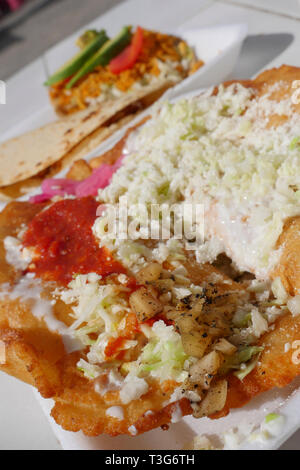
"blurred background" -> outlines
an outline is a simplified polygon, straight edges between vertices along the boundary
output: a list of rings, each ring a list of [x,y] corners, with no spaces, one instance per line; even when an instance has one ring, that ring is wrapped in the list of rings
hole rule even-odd
[[[122,0],[0,0],[0,66],[1,80],[6,79],[33,60],[40,56],[44,51],[57,42],[63,39],[75,31],[84,24],[89,22],[94,18],[101,15],[109,9],[124,1]]]

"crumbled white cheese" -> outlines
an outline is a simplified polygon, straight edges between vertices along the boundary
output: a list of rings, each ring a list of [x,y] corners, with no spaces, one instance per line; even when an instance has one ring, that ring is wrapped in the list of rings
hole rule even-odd
[[[124,379],[118,371],[113,368],[112,367],[105,376],[105,380],[95,380],[95,391],[101,395],[103,395],[108,392],[120,390],[124,383]],[[89,363],[82,359],[77,364],[78,368],[83,370],[87,378],[94,379],[104,374],[104,370],[100,367]]]
[[[119,274],[118,279],[118,281],[122,284],[126,284],[128,281],[128,277],[124,274]]]
[[[120,398],[123,404],[127,404],[134,400],[138,399],[148,391],[149,386],[145,380],[141,378],[128,374],[125,379],[124,384],[120,392]]]
[[[281,281],[280,277],[276,277],[272,283],[271,288],[276,300],[281,304],[285,304],[288,300],[289,296],[283,285],[282,281]]]
[[[264,333],[268,330],[268,322],[261,314],[258,310],[259,309],[253,309],[251,312],[251,316],[253,331],[256,337],[258,338]]]
[[[132,436],[136,436],[137,434],[137,430],[135,426],[133,425],[131,425],[128,429],[128,430]]]
[[[179,422],[182,418],[182,411],[180,406],[177,402],[173,411],[172,410],[171,423],[175,423]]]
[[[292,313],[293,316],[296,316],[300,314],[300,295],[297,295],[293,297],[288,298],[287,305],[288,310]]]
[[[199,242],[195,249],[198,261],[211,261],[224,249],[239,267],[265,278],[281,253],[276,248],[276,242],[282,230],[285,219],[299,214],[300,197],[298,164],[299,156],[297,146],[292,146],[293,139],[300,137],[300,117],[294,110],[290,98],[276,102],[272,96],[277,84],[270,88],[267,94],[256,96],[255,91],[236,83],[226,88],[220,86],[217,95],[210,90],[191,100],[182,100],[174,104],[168,103],[154,107],[153,118],[129,137],[127,144],[128,151],[122,167],[115,173],[109,186],[99,193],[100,199],[108,204],[115,204],[124,197],[128,201],[129,219],[144,227],[146,213],[152,204],[178,205],[178,214],[183,212],[184,203],[203,203],[205,210],[205,243]],[[104,221],[101,217],[95,222],[94,231],[103,244],[110,247],[127,265],[142,265],[145,259],[153,254],[135,240],[108,240],[104,230]],[[287,115],[288,119],[279,126],[266,128],[266,122],[273,113]],[[160,248],[159,259],[168,256],[164,243]],[[160,221],[158,217],[151,222],[155,225]],[[140,239],[145,233],[143,227],[140,231]]]
[[[174,287],[172,290],[173,293],[178,300],[179,298],[179,300],[189,296],[192,293],[190,289],[182,287]]]
[[[117,419],[119,420],[123,420],[124,418],[124,411],[122,407],[120,406],[112,406],[106,410],[106,415]]]
[[[267,415],[265,419],[261,424],[259,430],[251,433],[247,440],[250,442],[257,442],[264,445],[270,440],[277,437],[281,434],[286,421],[284,416],[276,413],[272,413]]]
[[[28,249],[22,247],[21,241],[16,238],[11,236],[7,236],[4,240],[4,247],[6,251],[6,259],[8,263],[12,265],[15,269],[20,270],[25,270],[31,261],[31,257],[30,253]]]

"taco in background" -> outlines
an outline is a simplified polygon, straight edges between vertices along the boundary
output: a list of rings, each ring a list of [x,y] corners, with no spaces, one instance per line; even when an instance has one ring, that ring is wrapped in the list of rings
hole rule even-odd
[[[125,94],[139,92],[144,89],[145,96],[154,86],[160,84],[164,88],[166,81],[174,85],[199,69],[205,63],[197,58],[192,48],[183,40],[178,37],[148,30],[144,30],[139,26],[133,34],[130,27],[124,27],[116,37],[109,40],[104,32],[88,31],[77,41],[77,45],[83,49],[49,79],[45,84],[50,87],[50,98],[58,114],[68,115],[95,104],[102,104],[108,101],[117,101]],[[94,43],[102,45],[92,56],[88,54],[93,48]],[[84,56],[84,61],[80,60]]]

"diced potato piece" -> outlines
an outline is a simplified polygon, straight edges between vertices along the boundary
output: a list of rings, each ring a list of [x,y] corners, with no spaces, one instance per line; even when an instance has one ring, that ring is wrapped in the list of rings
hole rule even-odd
[[[215,343],[214,349],[221,352],[226,355],[230,355],[234,354],[237,350],[237,348],[227,340],[224,338],[220,338],[216,344]]]
[[[200,321],[202,319],[201,314],[203,308],[204,300],[205,299],[198,299],[195,295],[191,295],[181,300],[178,303],[178,307],[181,307],[182,310],[187,310],[190,315],[191,313],[193,317],[198,320],[199,317]]]
[[[160,278],[161,276],[161,279],[173,279],[173,280],[175,279],[173,274],[172,271],[163,268],[162,271]]]
[[[169,320],[176,321],[179,317],[181,314],[182,313],[174,308],[175,307],[169,306],[165,306],[164,311],[165,314],[167,319]]]
[[[202,330],[195,330],[188,333],[184,333],[181,335],[184,352],[188,355],[193,356],[198,358],[202,358],[211,342],[211,338],[208,335],[204,329]]]
[[[201,300],[197,300],[194,304],[193,302],[192,311],[194,316],[196,317],[200,315],[203,309],[204,301],[205,303],[204,299],[199,299]]]
[[[177,285],[184,286],[190,286],[191,284],[191,280],[188,278],[184,276],[175,274],[174,277],[174,279]]]
[[[151,318],[162,311],[163,307],[162,303],[149,292],[146,288],[143,287],[131,294],[129,301],[131,307],[134,312],[137,316],[139,321],[144,321]]]
[[[140,270],[136,277],[139,283],[142,284],[150,283],[158,280],[160,276],[162,271],[162,267],[160,264],[156,263],[150,263],[144,268]]]
[[[146,289],[154,298],[158,299],[159,295],[159,293],[156,288],[152,285],[148,285]]]
[[[209,416],[223,409],[225,405],[227,396],[227,381],[222,379],[218,381],[214,384],[211,387],[208,391],[205,397],[194,409],[193,416],[196,418],[200,418],[205,416]]]
[[[191,383],[196,384],[203,390],[208,389],[212,380],[217,373],[221,365],[222,361],[221,355],[215,351],[212,351],[194,364],[191,367],[189,371],[189,379],[188,379]]]
[[[191,376],[191,381],[196,381],[201,376],[207,374],[211,375],[215,375],[221,365],[222,361],[221,355],[214,351],[212,351],[206,355],[196,362],[196,363],[192,365],[189,372]]]
[[[216,312],[217,311],[212,311],[210,314],[206,315],[200,315],[200,318],[201,322],[207,324],[209,327],[209,332],[212,337],[217,338],[226,336],[230,335],[231,332],[230,323],[223,315]]]
[[[172,296],[170,292],[168,292],[161,294],[159,297],[159,299],[162,303],[166,304],[170,304],[171,300],[172,300]]]
[[[174,281],[171,279],[164,279],[160,280],[157,280],[154,284],[157,289],[162,293],[166,293],[171,291],[174,286]]]
[[[175,318],[177,329],[178,327],[180,334],[189,333],[198,329],[199,329],[199,325],[196,322],[193,316],[189,311],[183,312],[178,311],[177,314],[178,312],[177,318]]]

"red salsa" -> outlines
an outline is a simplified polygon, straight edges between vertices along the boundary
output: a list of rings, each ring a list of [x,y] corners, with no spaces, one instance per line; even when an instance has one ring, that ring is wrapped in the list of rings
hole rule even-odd
[[[66,199],[58,202],[38,214],[30,223],[23,240],[24,246],[33,248],[36,255],[29,270],[45,280],[54,281],[67,285],[72,279],[74,274],[81,274],[96,273],[104,277],[113,273],[125,273],[126,269],[118,262],[114,260],[106,248],[99,247],[91,229],[95,221],[98,203],[91,197],[76,199]]]

